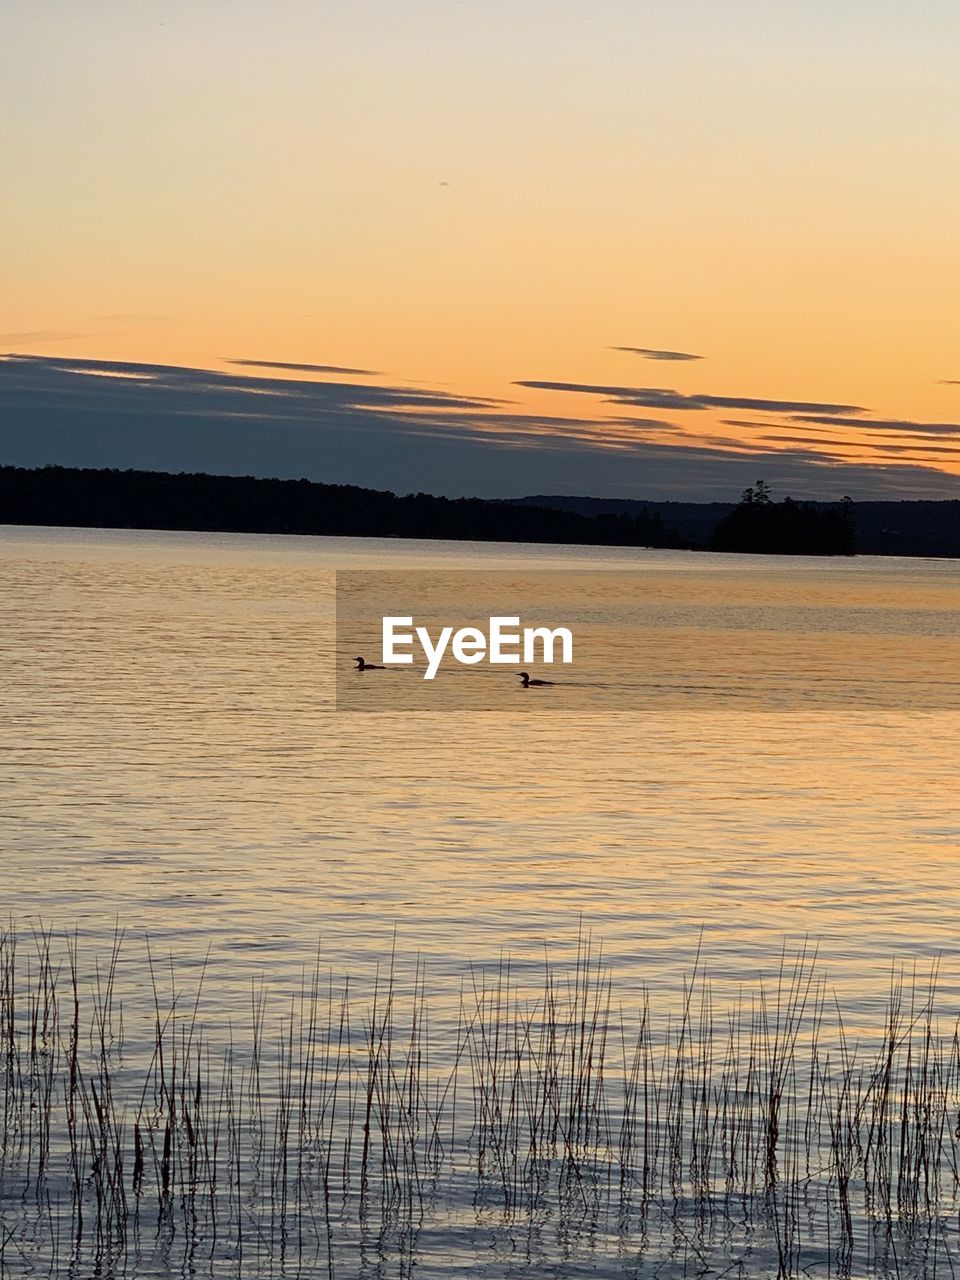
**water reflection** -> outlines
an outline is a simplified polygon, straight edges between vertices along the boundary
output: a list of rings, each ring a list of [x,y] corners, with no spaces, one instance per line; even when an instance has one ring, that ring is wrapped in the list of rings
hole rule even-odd
[[[321,946],[325,964],[366,992],[396,937],[397,964],[409,973],[423,960],[434,1019],[455,1025],[465,963],[494,966],[509,953],[520,990],[540,989],[544,948],[560,967],[575,958],[579,918],[594,930],[626,1007],[636,1008],[646,986],[662,1010],[679,1009],[702,931],[717,1008],[776,968],[783,938],[818,937],[823,974],[845,1010],[847,1036],[873,1043],[882,1032],[891,958],[943,956],[940,995],[947,1013],[958,1004],[956,760],[960,743],[956,677],[960,573],[952,563],[885,561],[813,564],[655,553],[125,533],[7,530],[0,533],[1,905],[26,930],[41,920],[78,933],[80,962],[89,976],[120,919],[129,931],[121,994],[129,1026],[152,1007],[143,936],[159,958],[173,952],[185,988],[206,964],[205,1005],[210,1032],[249,1020],[251,981],[263,981],[280,1008]],[[535,716],[521,714],[369,716],[333,715],[331,576],[338,567],[641,569],[644,573],[641,639],[650,664],[650,705],[623,715]],[[446,1220],[420,1228],[419,1257],[461,1273],[477,1242],[499,1241],[484,1258],[492,1276],[515,1266],[484,1210],[453,1243]],[[541,1247],[542,1223],[525,1227],[542,1273],[574,1274],[608,1257],[616,1275],[637,1258],[597,1228],[594,1260]],[[749,689],[729,672],[752,672]],[[888,1246],[875,1240],[872,1267]]]

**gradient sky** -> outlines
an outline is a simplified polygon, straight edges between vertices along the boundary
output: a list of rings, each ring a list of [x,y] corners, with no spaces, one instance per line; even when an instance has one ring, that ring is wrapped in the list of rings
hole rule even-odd
[[[48,358],[0,366],[11,391],[0,427],[0,462],[68,461],[283,474],[454,493],[580,492],[624,496],[730,497],[759,474],[801,496],[960,496],[960,8],[946,0],[724,0],[454,3],[450,0],[141,1],[45,2],[7,7],[0,65],[6,98],[0,350]],[[272,431],[263,403],[284,400],[284,382],[297,403],[297,424]],[[118,361],[141,364],[140,398],[108,376]]]

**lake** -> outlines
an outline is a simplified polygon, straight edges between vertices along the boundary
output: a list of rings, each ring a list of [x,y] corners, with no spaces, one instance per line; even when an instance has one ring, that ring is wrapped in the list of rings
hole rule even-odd
[[[940,956],[936,1007],[945,1044],[960,1006],[960,564],[899,559],[791,559],[607,549],[0,527],[0,907],[19,935],[15,971],[28,986],[39,979],[37,929],[49,927],[61,985],[74,947],[84,992],[105,975],[117,926],[126,932],[116,968],[117,1128],[130,1143],[138,1088],[152,1068],[155,981],[169,1002],[173,983],[191,1008],[202,972],[201,1015],[214,1067],[234,1036],[246,1092],[251,990],[264,992],[268,1027],[282,1026],[305,973],[318,968],[340,992],[349,973],[358,1042],[378,1025],[371,1001],[393,966],[398,1013],[429,1007],[430,1066],[414,1088],[408,1038],[403,1065],[386,1077],[423,1101],[412,1153],[438,1115],[441,1088],[496,988],[525,1028],[513,1056],[528,1053],[532,1018],[541,1029],[545,959],[561,993],[612,990],[593,1024],[613,1027],[611,1007],[634,1016],[648,998],[657,1053],[682,1024],[695,969],[709,984],[710,1027],[732,1005],[758,1010],[761,977],[770,993],[794,981],[806,990],[784,1094],[784,1129],[810,1135],[799,1081],[826,1079],[844,1051],[871,1055],[882,1045],[892,964],[917,976],[914,1011],[906,1011],[897,1049],[924,1026],[925,975]],[[184,1252],[182,1225],[156,1227],[123,1274],[635,1275],[645,1264],[662,1274],[784,1274],[783,1236],[796,1237],[797,1263],[826,1276],[845,1228],[843,1203],[704,1234],[700,1213],[705,1194],[686,1174],[640,1228],[609,1188],[603,1216],[579,1234],[568,1230],[569,1167],[532,1205],[485,1038],[460,1088],[482,1098],[497,1193],[476,1191],[474,1147],[452,1134],[445,1151],[459,1154],[450,1171],[434,1142],[437,1180],[417,1172],[417,1211],[396,1216],[410,1185],[385,1137],[379,1155],[394,1170],[386,1209],[382,1175],[373,1235],[353,1220],[347,1173],[335,1184],[343,1205],[303,1242],[304,1188],[298,1183],[298,1247],[277,1245],[276,1182],[247,1204],[247,1251],[238,1254],[227,1229]],[[610,696],[568,714],[532,714],[507,680],[502,710],[359,714],[335,709],[334,573],[338,570],[551,571],[629,581],[642,682],[628,709],[610,680]],[[23,1210],[22,1187],[37,1179],[10,1146],[0,1184],[0,1235],[8,1268],[30,1261],[41,1273],[89,1275],[89,1236],[71,1250],[67,1132],[54,1105],[45,1196]],[[944,1275],[957,1250],[955,1187],[943,1185],[926,1217],[936,1224],[919,1245],[892,1254],[907,1273]],[[868,1179],[851,1216],[848,1263],[894,1274],[874,1234]],[[831,1029],[823,1041],[840,1043],[833,1010],[842,1008],[844,1049],[812,1068],[819,999]],[[744,1080],[717,1090],[723,1054],[718,1040],[708,1075],[714,1104],[744,1095]],[[802,1175],[827,1203],[841,1155]],[[938,1093],[955,1107],[954,1078],[939,1058],[924,1097]],[[117,1199],[88,1181],[99,1167],[91,1124],[81,1195]],[[523,1090],[512,1092],[516,1111],[547,1086],[536,1056]],[[29,1005],[16,1005],[21,1060],[29,1060]],[[581,1135],[596,1182],[600,1127]],[[513,1188],[503,1202],[503,1150],[513,1151]],[[704,1045],[704,995],[688,1042]],[[262,1090],[284,1114],[283,1084]],[[63,1055],[66,1014],[48,1052]],[[945,1111],[938,1132],[950,1134],[958,1117]],[[876,1115],[868,1069],[858,1077]]]

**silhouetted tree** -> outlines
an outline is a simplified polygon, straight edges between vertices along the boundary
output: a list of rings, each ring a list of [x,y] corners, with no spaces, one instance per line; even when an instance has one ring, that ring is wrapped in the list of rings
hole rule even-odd
[[[754,486],[746,488],[741,495],[741,503],[748,506],[761,505],[766,505],[772,502],[771,492],[766,482],[760,478]]]
[[[852,500],[847,496],[836,506],[818,506],[810,502],[798,502],[787,496],[780,504],[773,501],[769,486],[762,480],[743,491],[739,505],[719,522],[711,544],[717,550],[765,554],[852,555],[855,549],[855,529]]]

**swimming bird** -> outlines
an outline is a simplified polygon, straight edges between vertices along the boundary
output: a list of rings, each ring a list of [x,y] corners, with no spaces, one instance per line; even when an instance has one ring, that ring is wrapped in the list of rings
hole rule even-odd
[[[353,659],[357,664],[357,671],[374,670],[381,670],[385,668],[376,664],[368,663],[365,660],[362,656],[358,656]]]
[[[519,677],[522,681],[522,688],[535,687],[553,687],[555,682],[538,679],[531,679],[527,672],[519,672]]]

